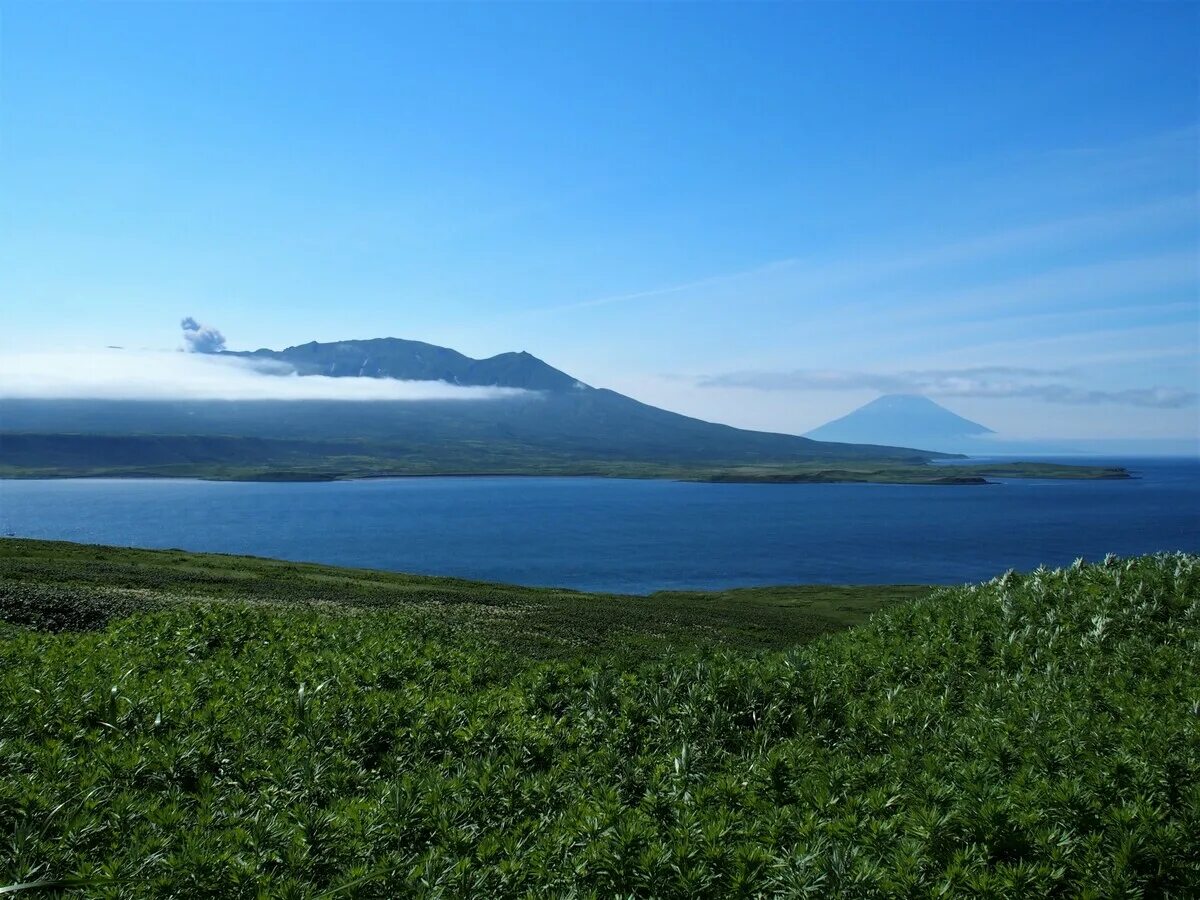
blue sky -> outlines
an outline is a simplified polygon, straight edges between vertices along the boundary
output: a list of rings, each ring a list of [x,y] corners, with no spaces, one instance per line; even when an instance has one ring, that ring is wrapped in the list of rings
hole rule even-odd
[[[908,385],[1011,437],[1196,437],[1199,341],[1200,4],[529,4],[6,4],[0,6],[1,351],[179,347],[178,319],[188,314],[221,329],[235,348],[390,335],[432,341],[478,356],[524,348],[586,381],[690,414],[749,427],[801,432],[876,396],[881,383]]]

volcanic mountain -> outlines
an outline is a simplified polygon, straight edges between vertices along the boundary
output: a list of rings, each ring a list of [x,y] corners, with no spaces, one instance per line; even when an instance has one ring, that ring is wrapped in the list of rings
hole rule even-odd
[[[958,448],[992,432],[989,428],[960,416],[924,396],[903,394],[883,395],[848,414],[806,433],[806,437],[814,440],[874,444],[894,444],[942,449]]]
[[[827,460],[874,460],[922,463],[943,453],[861,443],[829,443],[794,435],[743,430],[659,409],[610,390],[592,387],[524,351],[475,360],[451,349],[411,340],[385,338],[327,343],[313,342],[280,350],[220,351],[218,355],[256,361],[276,371],[341,378],[390,378],[521,389],[503,397],[479,400],[363,401],[287,400],[0,400],[0,466],[21,467],[50,457],[62,468],[93,472],[97,466],[201,466],[300,469],[314,460],[313,467],[361,472],[524,472],[580,470],[580,463],[669,466],[774,464]]]
[[[422,342],[395,338],[384,338],[330,343],[311,342],[277,351],[263,348],[255,351],[224,351],[219,355],[272,360],[288,364],[301,375],[316,374],[337,377],[369,377],[424,381],[441,381],[462,385],[507,387],[538,391],[563,391],[582,386],[578,381],[524,351],[503,353],[486,359],[473,359],[454,350]]]

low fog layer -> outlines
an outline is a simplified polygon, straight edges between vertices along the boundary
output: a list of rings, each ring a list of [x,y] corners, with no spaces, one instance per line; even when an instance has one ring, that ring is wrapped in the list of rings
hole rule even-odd
[[[320,400],[375,401],[485,400],[528,395],[526,391],[513,388],[460,386],[440,381],[408,381],[380,378],[338,378],[314,375],[300,376],[277,363],[265,363],[215,354],[107,349],[93,352],[12,354],[0,358],[0,399],[209,400]]]

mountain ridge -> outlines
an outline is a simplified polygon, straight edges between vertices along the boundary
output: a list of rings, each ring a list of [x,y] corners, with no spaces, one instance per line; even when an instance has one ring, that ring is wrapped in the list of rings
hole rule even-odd
[[[420,341],[392,337],[328,342],[312,341],[277,351],[266,348],[250,351],[221,351],[213,355],[272,360],[290,365],[301,375],[323,375],[331,377],[368,377],[442,381],[463,386],[506,387],[530,390],[557,391],[587,388],[583,383],[526,351],[509,351],[478,360],[452,349]]]

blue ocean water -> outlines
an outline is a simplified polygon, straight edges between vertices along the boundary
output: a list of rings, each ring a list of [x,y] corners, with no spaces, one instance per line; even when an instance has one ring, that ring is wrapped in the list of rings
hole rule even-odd
[[[52,480],[0,481],[0,534],[133,546],[225,552],[518,583],[633,593],[664,589],[707,588],[792,583],[954,583],[988,578],[1007,569],[1066,564],[1076,558],[1166,550],[1200,551],[1200,460],[1104,460],[1127,466],[1140,477],[1126,481],[1013,480],[984,486],[702,484],[589,478],[479,477],[385,479],[326,483],[238,483],[179,480]]]

